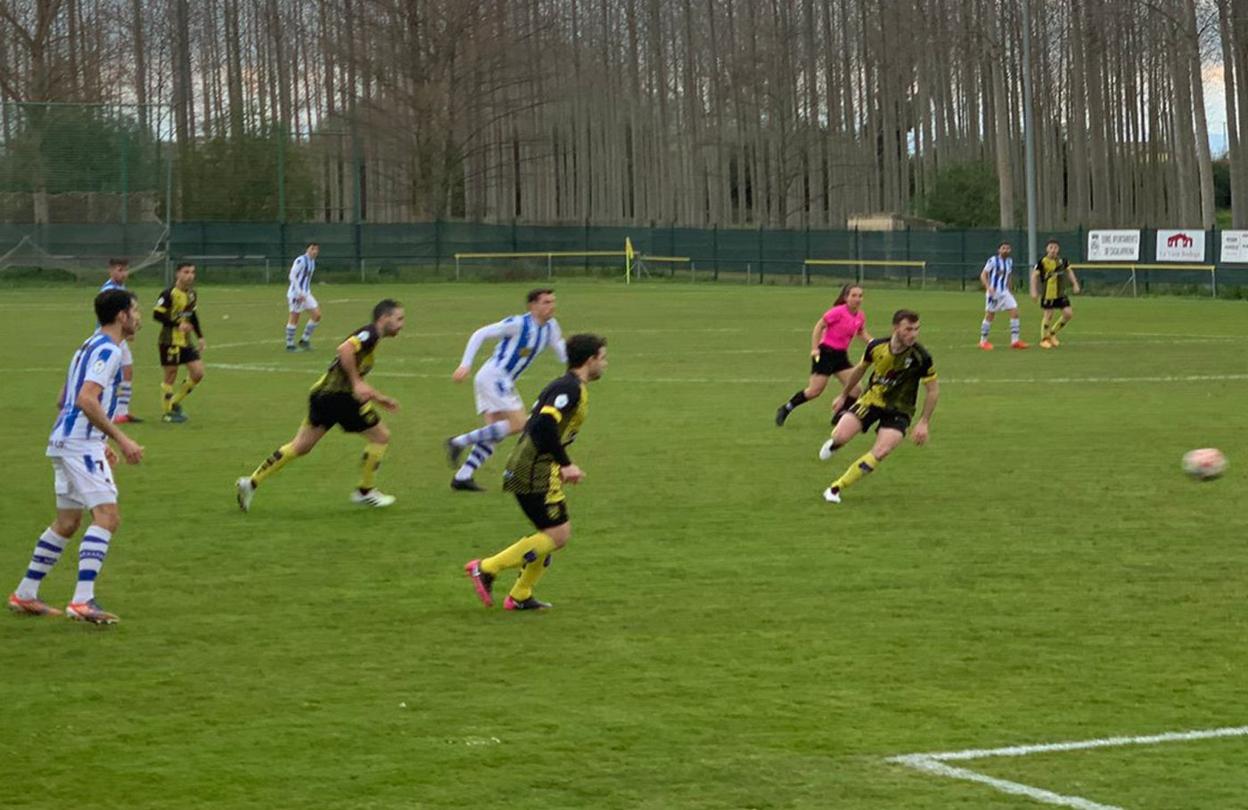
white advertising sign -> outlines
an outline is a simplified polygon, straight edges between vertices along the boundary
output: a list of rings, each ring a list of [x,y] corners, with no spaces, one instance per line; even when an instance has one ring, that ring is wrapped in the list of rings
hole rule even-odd
[[[1224,263],[1248,263],[1248,231],[1242,230],[1229,230],[1222,232],[1220,257],[1220,261]]]
[[[1140,230],[1090,230],[1088,236],[1087,261],[1094,262],[1100,261],[1115,262],[1134,262],[1139,260],[1141,240]]]
[[[1156,239],[1156,258],[1158,262],[1203,262],[1205,257],[1205,232],[1200,229],[1158,229]]]

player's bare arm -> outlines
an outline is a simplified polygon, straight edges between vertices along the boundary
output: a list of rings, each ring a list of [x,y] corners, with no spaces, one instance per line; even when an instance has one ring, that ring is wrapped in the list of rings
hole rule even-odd
[[[95,428],[115,442],[128,464],[137,464],[142,460],[143,448],[124,433],[108,416],[100,400],[103,388],[97,383],[86,380],[81,388],[75,404]]]
[[[833,403],[833,408],[834,412],[842,409],[847,396],[857,385],[866,374],[870,367],[870,363],[864,361],[855,366],[844,383],[843,391],[836,398]]]
[[[820,346],[823,336],[826,331],[827,325],[822,316],[816,324],[812,332],[811,351],[812,358],[819,358]]]
[[[1076,294],[1081,294],[1081,286],[1074,271],[1068,265],[1066,272],[1067,277],[1072,287],[1072,291]]]
[[[935,410],[939,397],[939,381],[934,379],[924,383],[925,392],[923,409],[919,419],[914,426],[913,437],[915,445],[922,445],[926,443],[929,437],[930,425],[930,420]]]

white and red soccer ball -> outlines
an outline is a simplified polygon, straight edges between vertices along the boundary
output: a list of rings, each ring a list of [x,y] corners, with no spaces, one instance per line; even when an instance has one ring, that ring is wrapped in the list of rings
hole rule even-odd
[[[1185,473],[1199,480],[1210,480],[1219,477],[1225,470],[1228,463],[1226,458],[1220,450],[1213,448],[1202,448],[1189,451],[1183,456],[1182,467]]]

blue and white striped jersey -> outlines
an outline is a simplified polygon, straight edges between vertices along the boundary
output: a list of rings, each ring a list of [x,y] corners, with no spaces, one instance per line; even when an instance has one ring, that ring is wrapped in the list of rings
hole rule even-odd
[[[98,451],[106,438],[87,418],[77,405],[77,398],[85,383],[92,382],[101,386],[100,400],[110,421],[117,408],[118,388],[122,380],[121,349],[105,334],[97,331],[80,346],[71,360],[62,394],[61,408],[49,438],[47,456],[76,455],[83,451]]]
[[[487,369],[515,380],[545,348],[551,347],[561,362],[566,362],[566,345],[557,321],[553,319],[539,325],[530,312],[506,318],[497,323],[483,327],[475,331],[469,340],[461,362],[461,366],[471,366],[478,351],[486,339],[497,339],[498,343],[482,370]]]
[[[288,295],[290,297],[309,295],[311,282],[316,262],[305,253],[294,260],[290,269]]]
[[[126,285],[117,283],[110,278],[102,286],[99,291],[100,293],[112,290],[126,290]]]
[[[991,256],[985,265],[983,272],[987,273],[988,293],[994,295],[1010,290],[1009,282],[1013,266],[1012,258],[1003,259],[998,255]]]

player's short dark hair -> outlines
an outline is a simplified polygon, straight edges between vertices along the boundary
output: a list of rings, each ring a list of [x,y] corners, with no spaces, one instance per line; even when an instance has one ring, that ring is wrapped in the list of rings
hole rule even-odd
[[[1046,247],[1050,244],[1055,244],[1060,246],[1059,241],[1055,238],[1051,238],[1046,241],[1045,245]]]
[[[136,295],[132,291],[117,289],[110,289],[98,294],[94,300],[94,310],[99,323],[106,326],[115,322],[120,313],[128,311],[136,299]]]
[[[576,369],[582,367],[586,362],[596,356],[601,349],[607,345],[606,338],[595,334],[584,333],[571,336],[566,340],[567,359],[568,369]]]
[[[554,288],[539,288],[531,290],[527,293],[526,300],[527,303],[531,304],[539,300],[541,296],[549,294],[554,294]]]
[[[182,261],[178,262],[175,268],[175,274],[179,272],[186,267],[193,267],[195,266],[194,262],[188,261]]]
[[[312,247],[319,247],[319,243],[314,241],[307,243],[305,250]]]
[[[1012,243],[1008,241],[1003,241],[998,244],[998,249],[1002,246],[1011,246],[1012,248]]]
[[[892,321],[892,325],[896,326],[906,321],[916,323],[919,321],[920,317],[916,311],[908,309],[899,309],[893,314]]]
[[[128,258],[110,258],[108,261],[108,268],[117,267],[128,267],[129,263],[130,263]]]
[[[375,305],[373,309],[373,321],[375,322],[381,318],[402,307],[402,305],[396,300],[387,298],[382,300]]]

